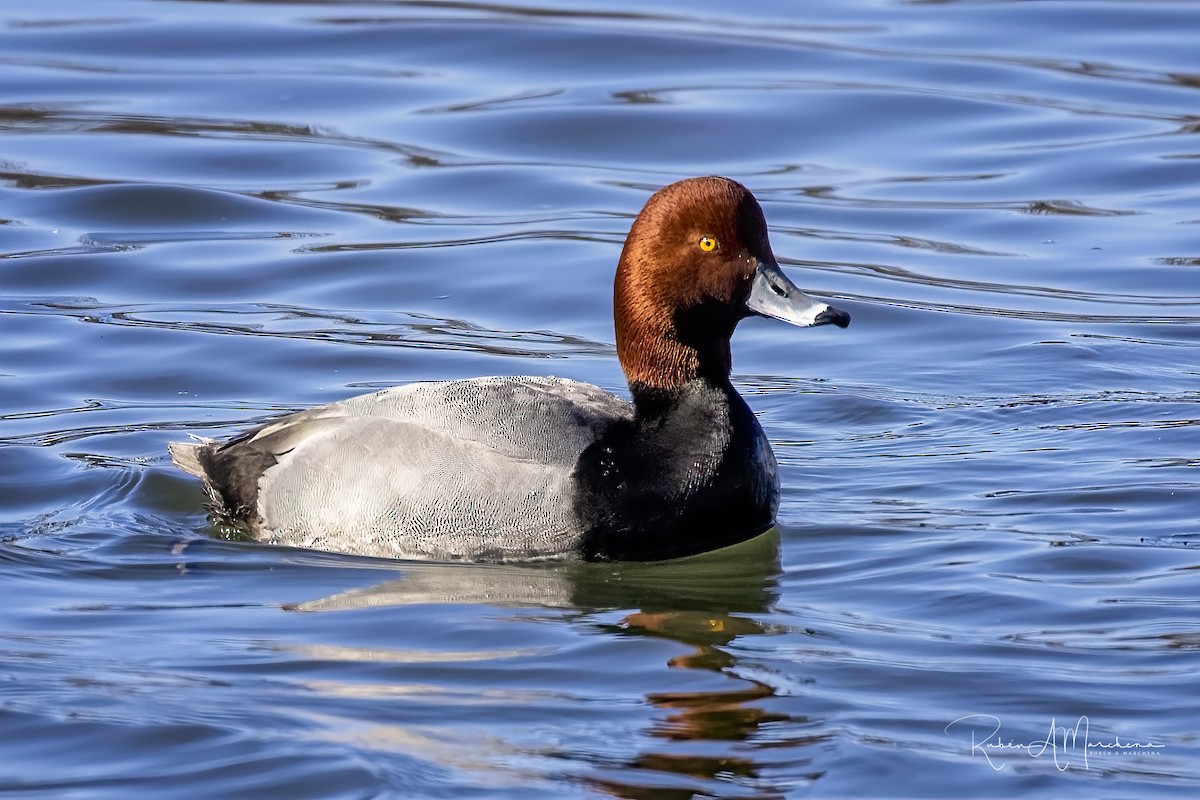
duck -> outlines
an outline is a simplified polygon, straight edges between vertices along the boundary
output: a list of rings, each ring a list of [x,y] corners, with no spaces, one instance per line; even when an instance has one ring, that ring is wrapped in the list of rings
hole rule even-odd
[[[364,556],[474,562],[568,559],[595,561],[659,561],[707,552],[755,537],[773,528],[781,494],[776,459],[758,419],[731,382],[731,336],[741,319],[764,316],[802,327],[850,324],[850,314],[802,293],[781,269],[772,251],[762,208],[748,188],[730,178],[709,176],[680,180],[654,192],[631,225],[616,268],[613,293],[616,353],[628,383],[629,400],[590,384],[556,377],[486,377],[406,384],[282,416],[225,441],[173,442],[167,446],[174,465],[202,480],[211,514],[256,541]]]

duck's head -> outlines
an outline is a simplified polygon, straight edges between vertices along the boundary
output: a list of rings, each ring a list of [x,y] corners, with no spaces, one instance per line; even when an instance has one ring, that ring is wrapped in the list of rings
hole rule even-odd
[[[673,392],[699,377],[727,380],[731,369],[729,340],[738,322],[750,315],[771,317],[804,327],[830,323],[845,328],[849,323],[849,314],[804,295],[782,272],[773,255],[762,210],[753,195],[743,185],[722,176],[687,179],[664,187],[650,198],[630,229],[620,259],[615,280],[614,307],[618,356],[632,388]]]

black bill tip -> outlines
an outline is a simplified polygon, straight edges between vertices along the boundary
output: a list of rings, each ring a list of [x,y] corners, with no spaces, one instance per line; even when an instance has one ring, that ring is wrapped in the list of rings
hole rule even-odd
[[[827,307],[815,316],[814,325],[832,324],[840,328],[846,328],[850,323],[850,315],[843,310],[832,307]]]

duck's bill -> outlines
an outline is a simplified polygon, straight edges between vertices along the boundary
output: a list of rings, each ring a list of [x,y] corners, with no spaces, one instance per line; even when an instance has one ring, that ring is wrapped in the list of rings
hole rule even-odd
[[[850,317],[848,313],[807,296],[798,289],[777,265],[759,261],[746,303],[747,308],[755,314],[780,320],[802,327],[831,324],[844,328],[850,324]]]

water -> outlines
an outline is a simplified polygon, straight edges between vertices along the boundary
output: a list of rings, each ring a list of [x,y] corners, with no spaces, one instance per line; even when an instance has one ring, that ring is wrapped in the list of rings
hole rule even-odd
[[[1200,659],[1200,383],[1200,5],[1184,2],[917,2],[490,4],[415,2],[229,3],[61,0],[0,9],[0,744],[0,788],[29,798],[702,797],[1193,797],[1200,774],[1196,690]],[[165,443],[191,435],[224,436],[274,414],[405,381],[491,374],[555,374],[623,389],[611,336],[611,277],[625,230],[652,189],[678,178],[715,172],[745,181],[762,201],[778,256],[799,286],[852,312],[851,328],[804,331],[751,319],[735,338],[735,376],[775,445],[785,489],[777,532],[729,551],[662,565],[446,565],[375,561],[212,538],[196,483],[168,466]]]

